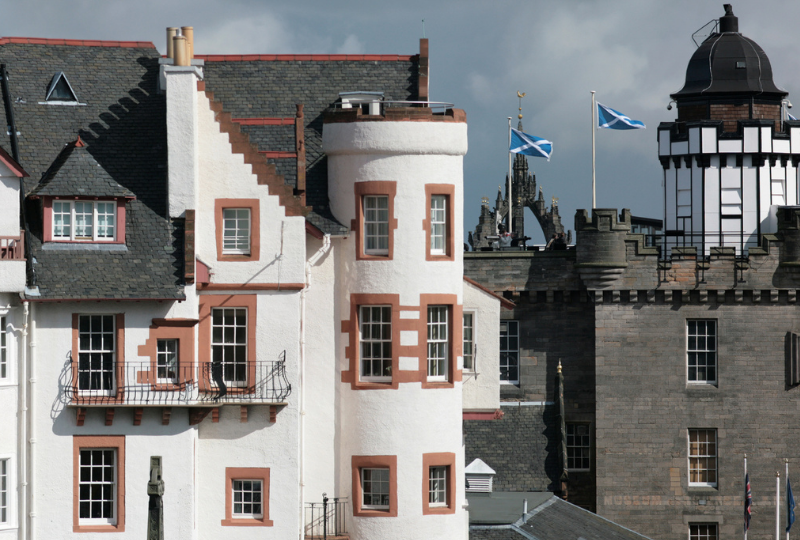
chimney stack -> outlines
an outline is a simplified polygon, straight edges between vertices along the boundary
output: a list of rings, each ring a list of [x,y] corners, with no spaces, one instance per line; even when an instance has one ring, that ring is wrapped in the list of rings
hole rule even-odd
[[[167,39],[167,44],[166,57],[174,60],[174,45],[173,40],[176,35],[178,35],[178,28],[174,27],[169,27],[166,29]]]
[[[187,37],[180,35],[173,37],[174,57],[174,66],[190,66],[190,58],[188,55]]]
[[[189,26],[181,27],[181,31],[182,35],[186,38],[186,50],[189,62],[185,65],[190,65],[191,61],[194,57],[194,46],[193,27]]]

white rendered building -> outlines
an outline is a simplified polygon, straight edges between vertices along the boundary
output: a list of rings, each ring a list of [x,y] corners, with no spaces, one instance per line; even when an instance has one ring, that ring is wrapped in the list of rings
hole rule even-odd
[[[397,100],[427,101],[427,39],[416,56],[193,56],[190,28],[184,28],[165,59],[148,43],[1,39],[0,59],[15,76],[4,99],[12,104],[18,137],[19,159],[33,177],[24,185],[31,240],[29,252],[0,257],[2,337],[0,372],[0,406],[20,413],[0,416],[0,428],[14,436],[0,440],[0,538],[143,538],[155,521],[162,524],[165,538],[311,538],[323,533],[358,539],[467,538],[462,417],[493,419],[499,406],[499,310],[510,303],[462,277],[462,159],[467,150],[466,115],[458,109],[411,105]],[[0,239],[19,238],[19,188],[23,169],[0,151],[0,179],[13,197],[1,197]],[[380,106],[336,108],[341,92],[386,97]],[[300,87],[307,92],[302,100],[287,97]],[[323,492],[332,500],[322,514]]]

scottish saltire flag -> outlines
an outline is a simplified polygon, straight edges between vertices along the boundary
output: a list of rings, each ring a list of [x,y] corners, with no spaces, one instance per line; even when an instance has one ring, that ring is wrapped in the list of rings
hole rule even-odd
[[[615,110],[601,104],[597,102],[598,112],[598,127],[621,130],[638,129],[643,129],[646,127],[644,123],[637,120],[633,120],[627,116]]]
[[[792,120],[794,121],[798,119],[791,114],[787,112],[788,120]]]
[[[750,520],[751,516],[752,496],[750,484],[749,479],[749,474],[746,474],[745,481],[745,489],[744,512],[744,532],[747,532],[749,529]]]
[[[787,476],[787,524],[786,531],[788,534],[795,520],[795,514],[794,512],[795,504],[792,491],[790,482]]]
[[[527,134],[512,128],[511,131],[511,140],[509,152],[538,157],[545,157],[549,162],[552,151],[552,142],[544,139]]]

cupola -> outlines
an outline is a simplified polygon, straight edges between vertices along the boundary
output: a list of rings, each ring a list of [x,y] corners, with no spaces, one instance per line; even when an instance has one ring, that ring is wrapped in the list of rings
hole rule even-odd
[[[706,120],[723,121],[726,133],[738,130],[738,120],[772,120],[776,122],[776,129],[780,129],[781,103],[788,94],[775,85],[770,62],[763,49],[751,39],[739,33],[738,17],[734,16],[731,4],[724,4],[725,15],[720,18],[717,30],[705,39],[692,56],[687,67],[684,88],[670,96],[677,102],[679,122]]]

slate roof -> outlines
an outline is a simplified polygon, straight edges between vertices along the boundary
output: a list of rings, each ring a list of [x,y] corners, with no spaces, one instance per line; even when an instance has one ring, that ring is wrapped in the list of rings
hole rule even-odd
[[[116,247],[81,244],[42,245],[41,201],[29,201],[27,207],[36,282],[43,299],[182,299],[182,223],[169,221],[167,210],[166,108],[164,96],[157,92],[159,54],[152,44],[135,42],[69,42],[62,40],[31,40],[3,37],[0,41],[0,63],[6,64],[9,75],[9,85],[19,139],[20,163],[31,176],[25,183],[27,192],[33,190],[56,159],[64,156],[64,146],[80,137],[87,145],[73,165],[85,172],[90,157],[104,172],[91,179],[74,177],[75,187],[80,188],[80,182],[111,181],[120,187],[119,192],[109,184],[103,189],[116,193],[131,193],[137,198],[126,203],[127,222],[126,247]],[[67,75],[81,106],[43,105],[52,76],[59,70]],[[0,146],[10,148],[9,136],[4,128],[0,133]],[[73,166],[71,157],[61,164],[59,176]],[[1,125],[7,125],[4,108],[0,108]],[[38,193],[47,193],[44,185]]]
[[[304,104],[304,113],[306,152],[306,203],[313,210],[306,218],[322,231],[334,235],[348,235],[350,229],[335,218],[330,211],[327,187],[327,160],[322,152],[321,145],[324,110],[337,101],[340,92],[355,91],[383,91],[385,100],[418,100],[418,56],[363,57],[356,59],[352,56],[341,55],[341,59],[322,59],[315,55],[271,58],[235,55],[231,56],[197,56],[205,60],[204,73],[206,87],[234,118],[293,118],[296,114],[296,104]],[[294,125],[246,125],[241,130],[249,134],[251,142],[258,145],[260,151],[295,151]],[[297,180],[295,158],[278,158],[270,161],[276,163],[278,173],[284,175],[286,183],[295,187]]]
[[[33,196],[53,196],[116,197],[135,198],[133,192],[117,183],[114,179],[91,155],[84,144],[79,140],[68,144],[58,156],[39,183],[28,195]]]
[[[504,525],[470,525],[469,540],[637,540],[647,540],[647,537],[556,497],[553,496],[533,508],[529,501],[529,513],[514,522]],[[481,501],[470,493],[468,498],[470,506],[479,505]],[[513,499],[512,503],[517,504],[519,500]]]
[[[559,479],[557,430],[555,405],[520,405],[504,402],[501,409],[504,414],[503,418],[495,420],[463,420],[463,429],[465,444],[465,462],[470,463],[478,457],[496,472],[493,481],[493,490],[498,491],[555,491]]]

